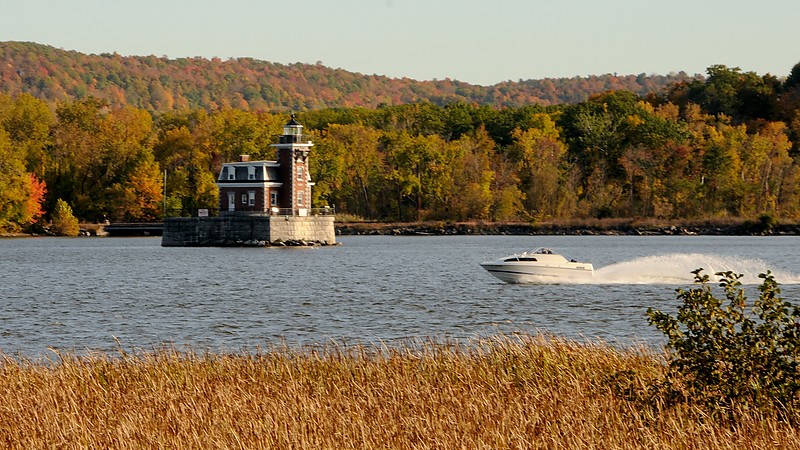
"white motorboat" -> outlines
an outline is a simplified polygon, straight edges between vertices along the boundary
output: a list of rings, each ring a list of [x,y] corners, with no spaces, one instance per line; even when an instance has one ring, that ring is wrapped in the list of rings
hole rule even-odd
[[[547,248],[539,247],[519,253],[503,257],[494,261],[479,264],[491,274],[501,280],[508,283],[557,283],[560,279],[571,280],[583,280],[592,279],[594,272],[592,264],[573,260],[569,261],[563,256]]]

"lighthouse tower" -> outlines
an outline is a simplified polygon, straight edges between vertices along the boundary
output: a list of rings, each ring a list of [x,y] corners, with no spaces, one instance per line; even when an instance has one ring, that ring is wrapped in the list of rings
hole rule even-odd
[[[277,161],[280,167],[280,178],[283,183],[279,193],[280,197],[279,203],[282,209],[291,209],[293,215],[306,216],[311,206],[311,188],[314,183],[310,180],[309,163],[308,159],[310,148],[314,144],[310,141],[305,141],[303,135],[303,126],[295,120],[294,114],[289,121],[285,124],[278,144],[271,144],[277,148]]]

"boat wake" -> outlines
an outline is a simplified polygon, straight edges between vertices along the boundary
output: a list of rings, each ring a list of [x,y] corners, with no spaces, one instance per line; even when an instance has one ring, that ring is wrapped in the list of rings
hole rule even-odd
[[[703,268],[703,273],[709,276],[712,282],[718,281],[714,273],[729,271],[745,275],[739,280],[744,284],[760,284],[761,279],[757,276],[770,270],[778,283],[783,284],[800,284],[800,274],[774,268],[768,263],[758,259],[745,259],[739,257],[703,254],[664,254],[637,258],[633,260],[616,263],[596,270],[590,283],[595,284],[682,284],[694,282],[694,276],[691,272],[699,268]]]

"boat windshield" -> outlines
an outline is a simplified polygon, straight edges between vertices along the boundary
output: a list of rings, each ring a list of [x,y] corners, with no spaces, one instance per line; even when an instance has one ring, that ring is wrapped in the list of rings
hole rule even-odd
[[[557,253],[548,248],[542,247],[535,247],[524,252],[524,254],[557,254]]]

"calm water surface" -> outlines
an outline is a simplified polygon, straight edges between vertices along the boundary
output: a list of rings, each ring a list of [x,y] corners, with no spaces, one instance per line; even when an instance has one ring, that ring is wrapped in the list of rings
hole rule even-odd
[[[118,348],[147,350],[167,344],[196,350],[227,351],[253,350],[276,344],[302,345],[331,342],[391,343],[430,338],[468,339],[513,331],[546,332],[578,339],[599,339],[624,345],[662,343],[661,335],[643,317],[648,306],[672,312],[676,306],[675,288],[691,286],[691,270],[702,267],[709,273],[726,269],[746,273],[748,283],[755,283],[757,274],[772,269],[783,288],[784,297],[797,304],[800,290],[800,237],[761,237],[497,236],[397,237],[375,236],[341,236],[341,246],[316,248],[161,248],[159,238],[25,238],[0,240],[0,353],[45,358],[51,350],[112,351]],[[483,270],[478,263],[534,246],[549,246],[568,257],[594,263],[596,278],[589,284],[513,285],[502,283]]]

